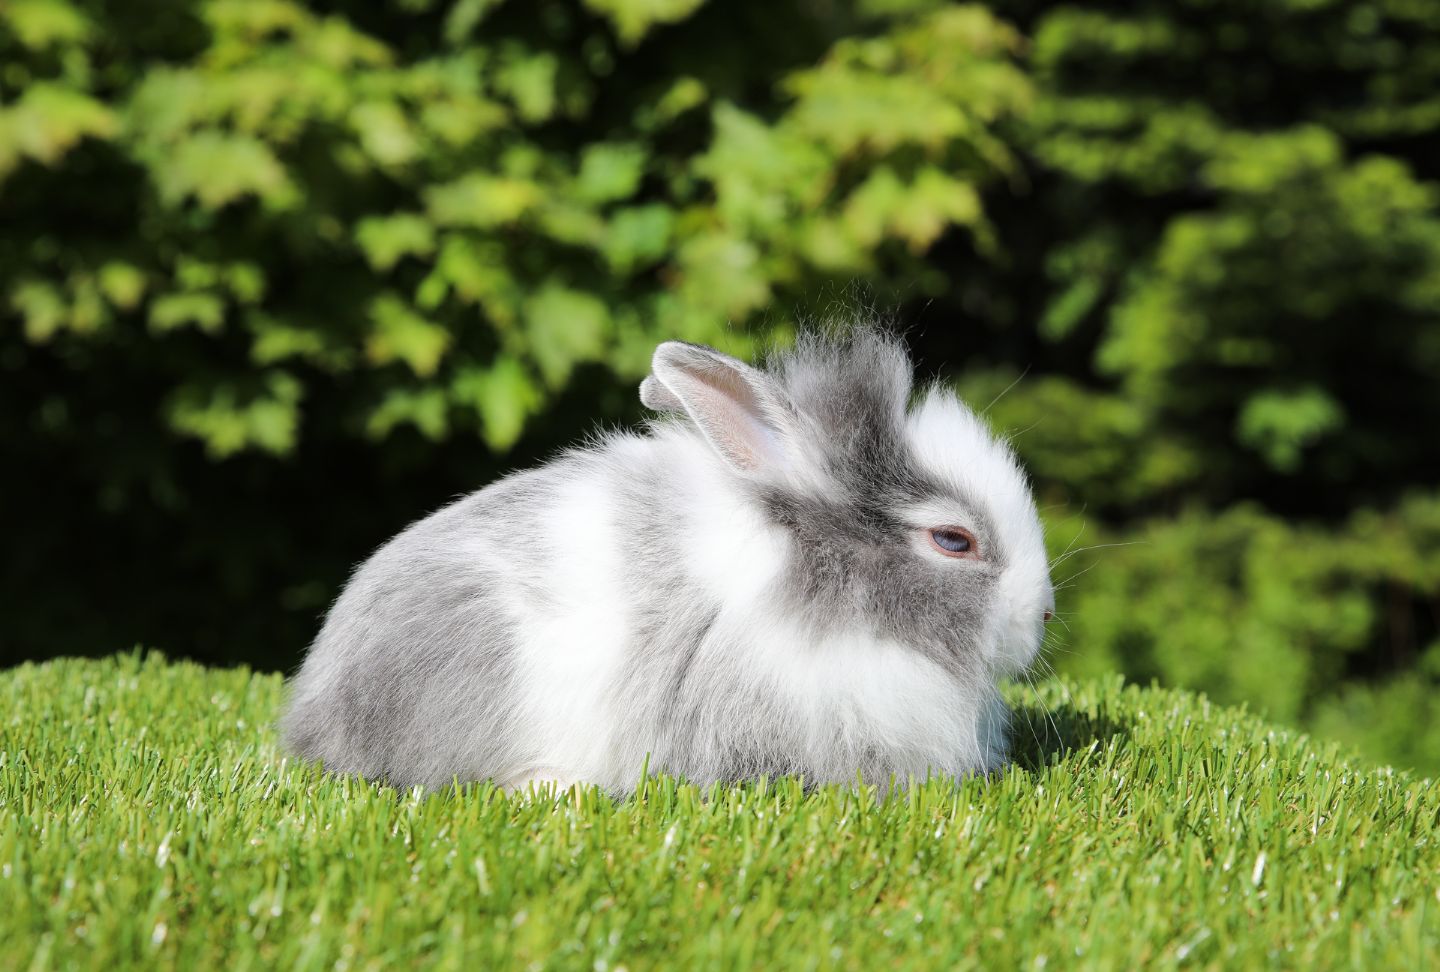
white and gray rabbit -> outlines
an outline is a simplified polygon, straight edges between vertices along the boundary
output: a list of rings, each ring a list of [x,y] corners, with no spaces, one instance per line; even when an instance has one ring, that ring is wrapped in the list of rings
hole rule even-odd
[[[931,386],[911,406],[911,365],[900,341],[884,331],[860,326],[827,336],[811,334],[760,370],[704,346],[662,343],[639,393],[648,407],[667,414],[640,432],[608,432],[536,469],[515,473],[414,523],[360,566],[331,610],[295,681],[283,728],[289,748],[332,769],[407,786],[490,779],[512,790],[543,782],[596,784],[617,795],[633,789],[644,765],[700,783],[799,773],[808,783],[904,780],[990,769],[1004,761],[1008,715],[995,682],[1032,662],[1054,603],[1042,531],[1026,479],[1013,456],[948,389]]]

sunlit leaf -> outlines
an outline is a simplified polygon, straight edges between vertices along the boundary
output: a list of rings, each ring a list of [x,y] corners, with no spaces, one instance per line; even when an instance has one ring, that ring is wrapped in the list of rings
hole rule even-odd
[[[480,305],[497,326],[507,328],[515,322],[523,295],[521,288],[506,266],[503,248],[492,242],[481,242],[467,234],[453,233],[445,237],[433,272],[422,285],[417,301],[427,307],[434,306],[451,292],[463,303]]]
[[[170,205],[175,205],[188,198],[193,198],[206,208],[217,209],[247,196],[256,196],[278,207],[290,204],[295,199],[295,190],[283,166],[266,144],[252,137],[210,131],[198,133],[158,157],[153,164],[157,187],[163,200]]]
[[[34,343],[45,342],[64,326],[69,311],[62,292],[51,282],[31,279],[18,283],[10,293],[9,300],[10,307],[22,317],[27,338]]]
[[[251,447],[275,454],[284,454],[293,450],[297,437],[303,388],[291,374],[279,371],[267,371],[253,384],[226,383],[210,386],[188,384],[178,389],[166,408],[169,421],[176,430],[203,441],[210,456],[219,460]]]
[[[203,292],[182,292],[159,296],[150,304],[149,323],[152,332],[161,333],[191,325],[204,333],[217,333],[225,322],[225,305],[223,300],[215,294]]]
[[[840,153],[850,154],[863,150],[887,152],[907,143],[935,150],[954,137],[967,133],[972,124],[961,107],[929,86],[912,77],[875,77],[826,67],[796,80],[795,88],[801,97],[792,117],[798,131]]]
[[[447,398],[441,388],[418,389],[402,388],[391,390],[371,412],[366,423],[366,431],[372,438],[379,439],[389,434],[400,425],[411,425],[429,439],[437,440],[445,436],[449,427]]]
[[[45,49],[57,44],[82,42],[90,38],[94,24],[75,4],[61,0],[8,0],[0,9],[0,21],[4,21],[22,45],[32,49]]]
[[[584,152],[575,188],[580,198],[588,202],[597,203],[611,202],[629,197],[636,191],[644,172],[646,153],[642,146],[632,143],[600,143],[588,147]]]
[[[422,317],[397,296],[392,294],[383,294],[371,304],[371,317],[375,327],[366,341],[366,352],[372,362],[383,364],[397,360],[405,362],[418,377],[433,375],[451,341],[451,336],[446,329]]]
[[[684,20],[704,4],[706,0],[583,0],[585,6],[605,16],[610,20],[623,43],[633,46],[655,26]]]
[[[521,119],[531,123],[541,122],[551,117],[556,107],[556,79],[558,63],[554,55],[516,46],[508,49],[497,67],[494,80],[497,89],[509,97]]]
[[[513,356],[503,355],[488,367],[471,366],[460,369],[451,385],[452,392],[457,401],[470,404],[480,417],[483,437],[490,447],[498,451],[509,449],[519,438],[529,416],[535,412],[544,400],[543,392],[520,361]]]
[[[491,176],[475,173],[454,182],[429,188],[425,193],[427,212],[439,225],[487,228],[513,222],[535,205],[541,198],[539,187],[525,180]]]
[[[658,261],[663,257],[670,243],[674,217],[670,209],[659,203],[644,206],[622,209],[614,213],[603,236],[602,249],[608,262],[618,270],[625,271]]]
[[[467,39],[491,9],[499,5],[504,0],[456,0],[450,7],[444,22],[444,36],[448,44],[457,45]]]
[[[101,291],[109,301],[122,310],[132,310],[137,307],[147,288],[147,281],[145,273],[135,265],[120,261],[110,261],[101,267],[98,280]]]
[[[1340,403],[1322,389],[1311,386],[1295,390],[1266,392],[1256,395],[1246,402],[1237,419],[1236,433],[1239,441],[1259,451],[1270,465],[1281,472],[1293,472],[1298,468],[1302,452],[1342,426],[1344,421],[1344,410]]]
[[[0,150],[0,177],[18,155],[27,156],[43,164],[53,165],[82,140],[88,137],[104,139],[113,136],[118,129],[116,117],[110,107],[82,92],[50,82],[38,82],[28,87],[11,106],[0,108],[0,137],[9,144],[9,151]]]
[[[682,242],[677,255],[677,264],[682,273],[681,284],[682,292],[696,305],[706,307],[714,317],[741,316],[764,304],[770,297],[770,285],[760,265],[758,252],[748,241],[721,233],[703,233]]]
[[[382,271],[390,270],[405,256],[429,256],[435,251],[435,235],[433,225],[420,215],[412,213],[397,213],[389,216],[367,217],[359,221],[356,227],[356,239],[372,267]]]
[[[530,350],[546,383],[555,388],[565,381],[576,364],[599,359],[604,352],[609,334],[609,315],[605,304],[595,296],[551,283],[545,286],[526,302],[524,311]]]
[[[419,125],[437,139],[453,147],[460,148],[472,147],[483,135],[504,127],[510,119],[508,113],[500,104],[478,97],[464,97],[426,102],[419,115]]]
[[[350,122],[359,136],[361,144],[367,153],[383,166],[397,166],[410,162],[420,149],[408,119],[396,103],[383,101],[368,101],[355,106],[350,113]]]
[[[293,357],[314,358],[322,356],[327,350],[326,335],[310,328],[293,326],[264,314],[250,313],[245,321],[252,334],[251,357],[257,364],[268,365]]]

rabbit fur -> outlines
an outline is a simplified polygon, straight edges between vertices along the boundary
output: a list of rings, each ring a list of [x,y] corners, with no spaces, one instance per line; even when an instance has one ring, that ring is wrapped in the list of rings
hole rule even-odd
[[[1008,716],[996,683],[1034,660],[1053,601],[1042,531],[1024,474],[1008,448],[949,389],[936,384],[912,396],[912,367],[900,339],[882,329],[860,325],[840,332],[807,334],[761,369],[697,345],[669,341],[658,348],[641,399],[662,415],[639,431],[606,432],[537,468],[508,476],[420,520],[384,545],[353,573],[294,679],[282,730],[289,749],[334,770],[407,786],[489,779],[512,790],[539,784],[595,784],[618,796],[633,789],[644,765],[700,784],[797,773],[809,783],[901,780],[990,770],[1004,762]],[[963,527],[977,541],[974,556],[946,556],[927,534],[941,524]]]

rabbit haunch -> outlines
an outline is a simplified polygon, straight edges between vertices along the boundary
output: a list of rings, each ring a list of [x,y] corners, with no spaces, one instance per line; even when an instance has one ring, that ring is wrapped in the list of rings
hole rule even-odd
[[[539,468],[509,476],[413,524],[361,565],[333,607],[297,678],[283,728],[291,748],[334,769],[407,785],[490,779],[512,788],[541,780],[628,791],[644,765],[701,783],[794,773],[812,782],[904,779],[989,769],[1003,761],[1008,716],[995,682],[1033,660],[1053,601],[1041,531],[1024,475],[1009,452],[949,390],[931,387],[911,406],[911,365],[895,337],[858,327],[832,337],[807,336],[762,371],[703,347],[671,342],[659,347],[641,398],[665,415],[637,433],[607,433]],[[949,554],[931,539],[938,527],[963,530],[976,549]]]

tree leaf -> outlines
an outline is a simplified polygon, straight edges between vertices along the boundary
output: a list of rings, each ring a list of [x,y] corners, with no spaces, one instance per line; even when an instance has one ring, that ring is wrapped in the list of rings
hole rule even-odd
[[[408,304],[396,295],[387,293],[379,296],[371,305],[371,318],[375,326],[366,341],[366,352],[372,363],[383,364],[398,360],[405,362],[418,377],[427,377],[434,374],[451,342],[451,336],[446,329],[429,321],[410,308]]]
[[[467,39],[491,9],[499,5],[504,0],[457,0],[451,6],[445,18],[443,32],[446,42],[452,45],[459,45]]]
[[[209,456],[218,460],[252,447],[278,455],[292,451],[296,442],[299,422],[299,403],[304,395],[301,385],[292,375],[280,370],[265,373],[255,385],[230,382],[209,386],[193,383],[182,386],[172,397],[167,407],[168,420],[176,430],[204,441]]]
[[[118,123],[114,112],[103,103],[79,91],[51,82],[37,82],[26,88],[11,107],[0,109],[0,141],[8,144],[8,151],[0,147],[0,177],[6,175],[18,157],[25,156],[52,167],[78,143],[88,137],[108,139],[117,133]]]
[[[93,22],[72,3],[61,0],[9,0],[0,9],[0,20],[5,21],[21,45],[31,50],[43,50],[61,44],[77,44],[89,39],[93,31]]]
[[[555,284],[547,284],[525,304],[525,320],[530,352],[547,384],[553,388],[562,385],[575,365],[580,362],[599,359],[604,352],[610,331],[608,310],[603,302],[592,295]]]
[[[417,213],[397,213],[389,216],[371,216],[360,220],[356,227],[356,239],[371,266],[380,271],[389,271],[405,256],[430,256],[435,250],[435,234],[432,224]]]
[[[617,210],[613,215],[601,239],[601,249],[610,265],[618,271],[629,272],[636,268],[658,262],[664,257],[671,240],[674,217],[671,208],[659,203]]]
[[[522,363],[514,356],[502,355],[489,367],[472,366],[460,369],[451,385],[452,394],[459,401],[469,404],[481,418],[483,439],[495,451],[506,451],[518,441],[527,420],[543,403],[544,395]]]
[[[1239,441],[1260,452],[1271,466],[1280,472],[1293,473],[1299,468],[1302,452],[1344,424],[1344,409],[1333,397],[1318,387],[1309,386],[1301,389],[1264,392],[1251,397],[1243,406],[1237,419],[1236,434]]]
[[[207,209],[217,209],[247,196],[255,196],[278,208],[293,204],[297,195],[283,166],[265,143],[253,137],[214,131],[203,131],[183,140],[171,149],[159,154],[152,164],[160,196],[167,205],[174,206],[192,197]]]
[[[574,189],[581,200],[592,203],[604,203],[624,199],[634,194],[643,176],[647,157],[644,147],[635,143],[600,143],[587,147],[582,154],[581,166]]]
[[[770,283],[760,264],[759,253],[750,241],[724,232],[712,231],[698,234],[681,243],[675,260],[680,271],[680,290],[682,298],[693,308],[704,308],[706,314],[721,319],[746,315],[769,300],[771,292]]]
[[[210,292],[180,292],[159,296],[150,304],[149,325],[152,332],[161,333],[175,330],[190,325],[207,334],[217,333],[223,326],[225,319],[225,304],[222,298]]]
[[[538,52],[519,45],[512,45],[505,50],[495,72],[494,81],[496,89],[510,98],[518,115],[523,121],[534,124],[548,120],[554,113],[557,99],[556,86],[558,63],[556,57],[548,52]]]
[[[584,5],[590,9],[605,16],[610,20],[623,44],[633,48],[654,26],[678,22],[687,18],[702,6],[706,0],[584,0]]]
[[[429,387],[420,389],[403,388],[391,390],[371,412],[366,423],[367,434],[376,439],[383,438],[401,424],[410,424],[430,440],[440,440],[448,432],[448,401],[442,388]]]
[[[10,293],[10,305],[23,318],[26,338],[34,343],[46,342],[65,325],[68,315],[68,306],[60,289],[49,281],[30,279],[18,282]]]
[[[133,310],[138,306],[147,287],[146,274],[139,268],[125,261],[112,260],[103,265],[99,271],[98,280],[101,291],[110,302],[122,310]]]
[[[409,121],[398,105],[391,101],[371,100],[357,105],[351,109],[349,120],[367,154],[385,167],[401,166],[413,160],[419,152],[419,144]]]
[[[542,194],[536,183],[525,180],[474,173],[453,182],[426,189],[424,195],[427,212],[436,223],[443,226],[466,226],[478,228],[490,228],[516,221],[539,202]]]

